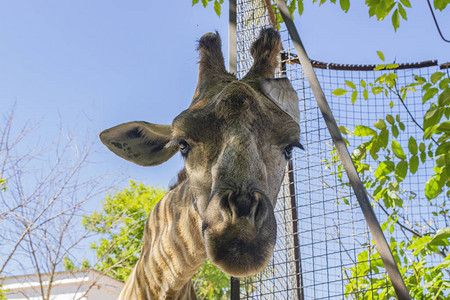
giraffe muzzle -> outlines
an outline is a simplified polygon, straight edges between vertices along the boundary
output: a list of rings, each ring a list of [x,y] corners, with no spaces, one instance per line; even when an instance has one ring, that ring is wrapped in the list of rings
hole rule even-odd
[[[203,235],[205,239],[208,257],[225,272],[234,276],[246,276],[257,273],[263,270],[269,262],[272,255],[276,237],[276,223],[272,205],[268,197],[259,192],[253,191],[226,190],[213,196],[205,212],[203,223]]]

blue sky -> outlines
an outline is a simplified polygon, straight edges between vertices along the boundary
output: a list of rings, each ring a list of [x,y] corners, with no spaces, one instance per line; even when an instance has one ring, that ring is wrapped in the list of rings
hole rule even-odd
[[[166,1],[142,0],[117,1],[113,0],[81,1],[64,1],[60,0],[32,1],[0,1],[0,111],[3,118],[15,104],[16,124],[19,126],[29,120],[40,122],[39,134],[43,143],[57,134],[59,122],[68,131],[82,138],[88,126],[93,139],[102,130],[124,122],[142,120],[154,123],[169,124],[175,116],[189,105],[197,80],[197,61],[196,42],[203,33],[216,30],[222,35],[225,57],[227,61],[228,6],[225,2],[222,16],[218,19],[211,6],[205,9],[201,5],[191,6],[191,0]],[[377,50],[383,51],[388,61],[409,62],[437,59],[441,63],[450,61],[450,44],[440,40],[425,1],[414,1],[414,9],[407,9],[408,19],[395,33],[389,21],[380,22],[368,17],[367,7],[353,0],[348,14],[343,13],[338,6],[329,4],[319,6],[306,1],[303,17],[296,16],[295,21],[309,55],[312,59],[340,63],[378,63]],[[91,172],[121,171],[130,177],[150,185],[167,186],[182,167],[182,158],[178,155],[162,166],[147,168],[135,166],[116,157],[98,142],[99,155]],[[444,35],[450,39],[450,8],[446,13],[436,13]]]

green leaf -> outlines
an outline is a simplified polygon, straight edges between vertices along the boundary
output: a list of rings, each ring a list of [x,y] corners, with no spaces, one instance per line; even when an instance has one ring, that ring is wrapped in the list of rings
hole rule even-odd
[[[411,136],[409,139],[408,143],[408,147],[409,151],[412,155],[417,155],[418,152],[417,143],[414,137]]]
[[[426,148],[426,146],[422,141],[419,146],[419,150],[420,152],[424,152]]]
[[[432,104],[424,116],[424,127],[425,129],[429,127],[430,126],[435,125],[440,121],[438,120],[437,120],[436,116],[439,110],[439,108],[433,104]]]
[[[446,132],[444,133],[450,134],[450,121],[446,121],[441,123],[437,126],[436,131],[436,133],[441,133]]]
[[[448,142],[446,141],[450,140],[450,136],[448,135],[443,135],[438,139],[438,143]]]
[[[392,22],[395,32],[399,27],[399,11],[400,10],[396,9],[393,14],[392,17]]]
[[[356,87],[354,83],[350,81],[347,80],[345,81],[347,86],[353,89],[356,89]]]
[[[374,6],[370,6],[369,9],[369,17],[371,17],[375,15],[376,13],[376,7]]]
[[[411,4],[409,0],[400,0],[401,3],[405,6],[409,8],[411,8]]]
[[[417,172],[419,163],[419,159],[417,155],[415,155],[411,157],[409,163],[410,172],[413,174],[415,174]]]
[[[362,125],[356,125],[353,134],[357,136],[363,137],[364,136],[373,136],[377,134],[377,132],[369,127]]]
[[[438,229],[433,237],[429,243],[429,245],[444,246],[446,246],[450,244],[450,227],[446,227],[444,228]]]
[[[435,84],[446,74],[442,72],[436,72],[431,75],[430,80],[433,83],[431,84]]]
[[[395,121],[395,120],[392,115],[388,114],[387,116],[386,114],[386,119],[388,122],[389,123],[392,125],[394,125]]]
[[[221,6],[218,0],[215,0],[214,5],[214,9],[217,15],[220,17],[221,13]]]
[[[380,51],[378,51],[376,52],[379,58],[384,62],[385,60],[384,54]]]
[[[374,87],[372,88],[372,92],[375,96],[376,95],[382,92],[384,89],[383,87]]]
[[[209,0],[201,0],[203,6],[206,7],[207,7],[208,1]]]
[[[403,8],[403,4],[402,6],[399,2],[398,7],[400,14],[404,20],[407,20],[407,15],[405,9]]]
[[[408,164],[405,160],[401,160],[397,165],[395,169],[395,174],[398,182],[399,182],[403,181],[406,176],[408,169]]]
[[[428,235],[421,237],[416,239],[412,244],[407,247],[407,249],[412,250],[414,249],[413,255],[417,256],[419,252],[423,250],[431,239],[432,238]]]
[[[442,118],[444,111],[445,110],[441,107],[437,107],[437,108],[434,114],[430,113],[429,115],[427,111],[427,117],[424,117],[423,128],[425,129],[424,136],[426,139],[431,138],[431,134],[432,135],[440,132],[437,129],[436,125],[438,125]],[[432,106],[429,111],[430,112],[431,111],[432,113]],[[445,124],[443,128],[445,129]]]
[[[296,1],[292,1],[288,4],[287,5],[288,9],[292,17],[293,17],[293,14],[296,9],[297,2]]]
[[[445,106],[450,104],[450,88],[447,88],[446,90],[439,95],[438,100],[438,105],[441,106]]]
[[[387,220],[386,222],[384,222],[381,226],[382,231],[385,231],[389,225],[390,224]]]
[[[366,82],[363,80],[361,80],[361,85],[364,89],[366,86]]]
[[[386,128],[386,122],[385,124],[384,120],[380,119],[378,121],[374,123],[374,126],[378,129],[382,130]]]
[[[389,202],[392,203],[392,202],[396,205],[394,206],[403,207],[403,201],[394,190],[392,190],[388,189],[386,195],[385,193],[385,197],[389,197],[391,201]],[[385,203],[387,203],[386,201]]]
[[[375,199],[379,199],[382,195],[384,192],[382,191],[386,191],[385,187],[384,189],[383,186],[380,185],[374,190],[373,195],[377,198]]]
[[[387,70],[397,69],[399,66],[399,64],[391,63],[390,65],[389,63],[386,67]]]
[[[391,147],[393,151],[394,155],[400,159],[406,159],[406,156],[401,146],[397,141],[393,140],[391,142]]]
[[[419,77],[421,76],[414,75],[414,77],[417,82],[417,83],[422,84],[424,84],[426,81],[427,80],[423,77]]]
[[[392,232],[393,234],[395,227],[394,229],[394,224],[391,224],[389,227],[389,232],[392,236]]]
[[[350,3],[349,0],[340,0],[340,5],[342,10],[346,13],[347,13],[350,7]]]
[[[425,190],[425,194],[428,199],[433,199],[437,197],[442,191],[442,188],[439,183],[441,178],[439,174],[434,174],[426,183]]]
[[[365,156],[366,150],[367,152],[366,143],[362,143],[364,144],[360,144],[353,152],[352,155],[354,159],[358,160],[362,160]]]
[[[353,104],[356,102],[358,93],[355,89],[352,93],[351,98],[352,105]]]
[[[376,66],[376,68],[375,66],[373,70],[376,71],[383,70],[387,67],[383,64],[380,64]]]
[[[303,0],[298,0],[297,4],[298,8],[298,11],[299,15],[302,15],[304,10]]]
[[[342,89],[339,89],[341,88],[335,90],[331,93],[336,96],[341,96],[346,94],[347,92],[346,90]]]
[[[440,81],[439,86],[440,89],[443,90],[447,89],[449,87],[450,79],[450,78],[444,78],[444,79]]]
[[[343,126],[340,126],[338,127],[341,133],[348,136],[351,136],[351,132],[350,131],[347,127]]]
[[[434,0],[434,6],[435,8],[440,10],[441,11],[445,9],[448,4],[450,4],[450,1],[446,0]]]
[[[378,138],[379,138],[381,144],[381,148],[382,146],[385,150],[388,144],[389,138],[389,131],[385,129],[383,129],[379,134]]]
[[[372,143],[370,149],[370,153],[373,159],[376,160],[378,159],[378,154],[377,154],[380,148],[380,144],[378,140],[379,139],[372,139]]]
[[[423,96],[423,103],[425,103],[436,95],[438,92],[439,91],[438,88],[429,88],[425,93]]]
[[[368,100],[368,93],[367,89],[364,89],[363,92],[363,98],[366,100]]]
[[[450,142],[445,142],[441,144],[437,147],[437,148],[435,152],[435,156],[437,156],[444,155],[448,152],[449,152],[450,148]],[[445,157],[443,156],[442,157],[444,163],[442,165],[446,164],[445,163]]]
[[[420,155],[420,160],[423,162],[421,163],[425,163],[426,159],[426,153],[424,152],[423,151]]]
[[[422,86],[422,90],[427,91],[431,86],[432,88],[432,84],[430,83],[426,83]]]
[[[396,125],[392,125],[392,133],[395,138],[397,138],[399,134],[399,131],[397,126]]]
[[[374,173],[374,174],[376,178],[380,178],[381,176],[385,176],[394,171],[395,167],[395,166],[394,162],[390,161],[384,161],[380,163]]]
[[[192,3],[193,6],[199,2],[199,0],[193,0]]]

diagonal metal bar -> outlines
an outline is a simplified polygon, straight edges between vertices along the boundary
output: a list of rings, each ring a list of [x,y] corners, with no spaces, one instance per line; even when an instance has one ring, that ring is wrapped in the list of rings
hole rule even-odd
[[[405,300],[411,299],[385,237],[369,201],[366,190],[363,185],[358,175],[349,153],[326,99],[305,49],[284,0],[275,0],[292,40],[303,69],[305,73],[329,131],[355,194],[374,240],[377,249],[383,262],[396,293],[398,299]]]

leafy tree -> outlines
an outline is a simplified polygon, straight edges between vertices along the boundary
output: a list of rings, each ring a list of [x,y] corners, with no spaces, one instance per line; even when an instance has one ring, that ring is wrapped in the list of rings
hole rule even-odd
[[[392,235],[395,231],[400,238],[390,237],[390,246],[413,299],[448,299],[450,288],[450,227],[437,228],[438,224],[449,224],[448,203],[450,195],[450,102],[450,79],[448,73],[436,72],[428,78],[414,76],[409,84],[399,86],[395,69],[399,66],[395,64],[383,64],[376,66],[375,70],[386,70],[373,82],[361,82],[357,84],[346,80],[344,88],[334,90],[333,94],[339,96],[351,94],[351,102],[367,100],[370,94],[383,96],[386,105],[393,109],[395,98],[403,106],[412,120],[412,124],[424,133],[419,141],[415,136],[408,136],[406,128],[399,115],[388,114],[370,126],[356,125],[353,131],[340,125],[341,132],[348,136],[352,134],[367,140],[355,147],[352,156],[355,165],[376,206],[380,208],[387,216],[387,221],[381,225],[387,235]],[[356,298],[386,299],[387,295],[393,295],[393,287],[386,288],[387,276],[379,255],[373,248],[360,252],[357,265],[347,271],[346,295]],[[405,210],[406,204],[419,195],[424,195],[428,201],[428,205],[436,209],[430,220],[411,222],[407,219]],[[422,120],[415,120],[407,108],[408,94],[422,92],[423,105],[428,105],[428,109]],[[432,174],[422,186],[405,186],[405,178],[421,173],[419,166],[432,170]],[[335,155],[329,165],[336,165],[339,173],[343,168]],[[374,279],[369,274],[382,274]],[[384,55],[378,51],[379,56],[384,62]],[[343,174],[338,173],[341,179]]]
[[[94,232],[104,236],[91,244],[91,248],[95,250],[99,261],[95,266],[96,269],[124,282],[130,274],[132,269],[138,260],[142,246],[143,235],[145,223],[148,215],[152,209],[165,193],[165,190],[147,187],[142,184],[138,184],[131,180],[129,187],[106,197],[103,203],[101,212],[96,211],[89,215],[83,218],[83,225]]]
[[[393,26],[396,31],[400,27],[400,19],[407,20],[407,9],[412,7],[410,0],[366,0],[365,3],[368,9],[369,17],[375,17],[380,21],[384,20],[390,17]],[[304,10],[303,0],[286,0],[287,7],[293,16],[296,10],[300,16]],[[350,0],[319,0],[313,0],[312,2],[321,5],[327,2],[334,4],[338,3],[343,12],[348,12],[350,8]],[[223,4],[223,0],[201,0],[201,4],[205,7],[211,2],[213,2],[215,12],[219,17],[221,14],[221,5]],[[434,0],[433,3],[434,8],[441,11],[445,9],[450,2],[447,0]],[[274,6],[275,12],[277,15],[277,21],[282,21],[281,17],[277,11],[275,4]],[[200,0],[192,0],[192,5],[199,4]],[[264,5],[265,0],[253,0]]]
[[[94,268],[122,281],[126,280],[140,256],[142,246],[144,227],[149,214],[158,201],[167,193],[164,189],[149,187],[131,180],[128,188],[107,196],[103,203],[101,212],[97,211],[83,217],[83,224],[86,228],[103,236],[97,241],[92,243],[91,247],[96,253],[98,261]],[[195,289],[199,298],[208,299],[222,299],[228,295],[229,277],[207,260],[201,267],[193,279]],[[69,258],[65,260],[66,269],[72,269],[76,268]]]

